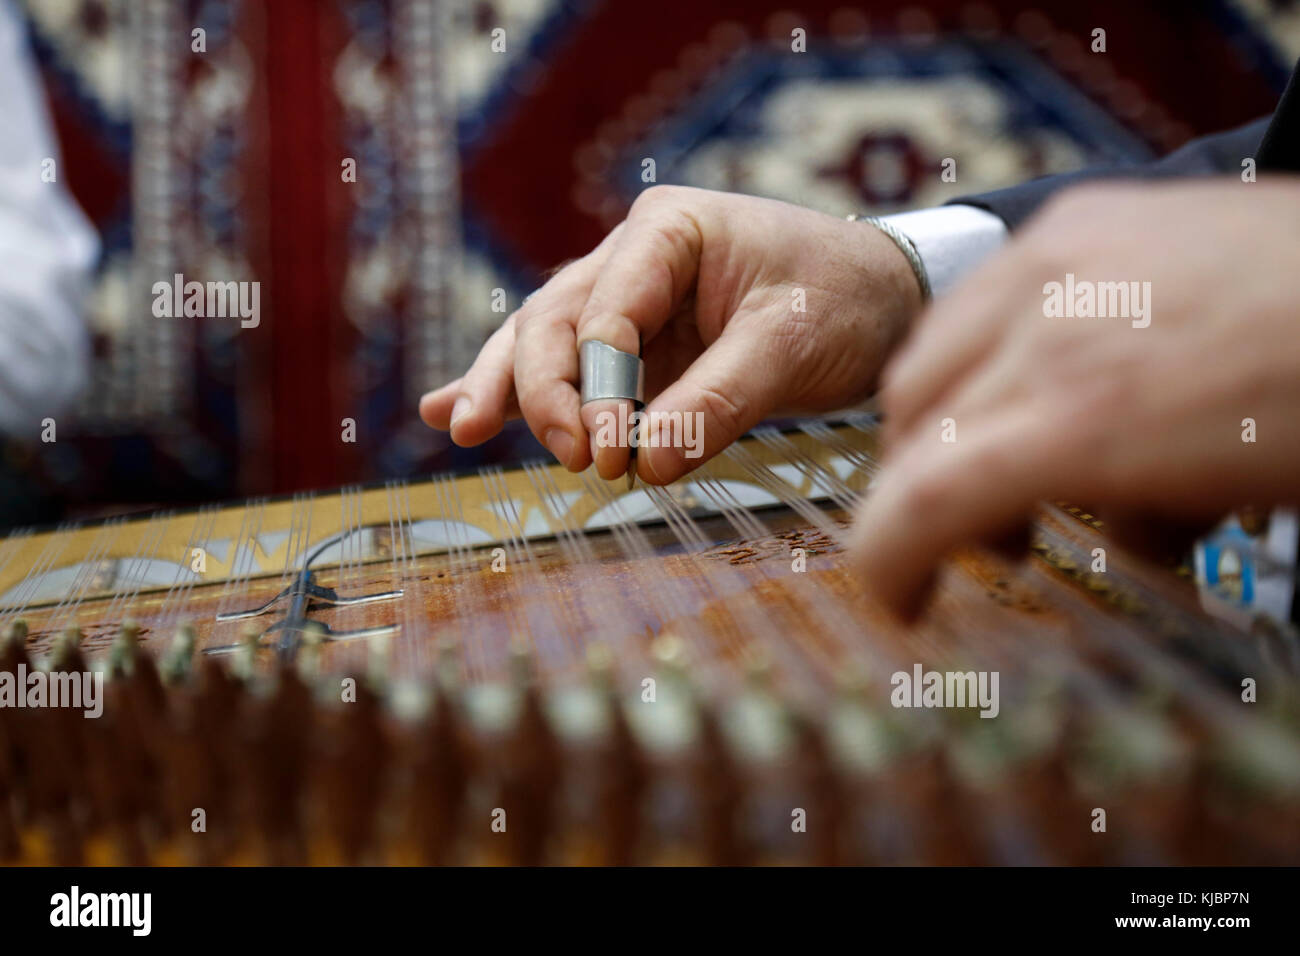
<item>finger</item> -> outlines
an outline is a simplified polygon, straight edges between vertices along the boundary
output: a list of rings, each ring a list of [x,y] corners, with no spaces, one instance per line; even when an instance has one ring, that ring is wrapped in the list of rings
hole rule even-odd
[[[503,426],[513,392],[513,356],[515,348],[515,315],[511,315],[484,345],[471,367],[459,381],[434,393],[427,406],[431,416],[437,413],[437,423],[444,420],[454,442],[463,446],[477,445],[497,435]],[[452,399],[450,409],[446,408],[449,395]],[[421,401],[422,414],[426,403]]]
[[[851,551],[863,576],[864,585],[885,607],[905,618],[914,616],[923,604],[932,574],[940,560],[957,544],[996,537],[1022,525],[1043,493],[1063,486],[1058,481],[1069,472],[1070,451],[1059,431],[1041,426],[1039,410],[1029,407],[982,420],[958,420],[963,429],[954,443],[943,442],[937,421],[932,434],[916,434],[875,482],[852,530]]]
[[[634,441],[639,445],[645,440],[636,424],[636,407],[632,401],[610,399],[591,401],[581,406],[580,413],[582,423],[588,438],[589,459],[595,463],[599,475],[606,480],[613,480],[627,473],[630,463],[631,448]]]
[[[703,240],[697,218],[687,213],[676,191],[651,189],[636,201],[584,306],[577,324],[579,344],[593,338],[626,352],[638,353],[643,341],[651,340],[680,304],[694,284]]]
[[[460,393],[463,381],[463,376],[439,388],[426,393],[421,397],[418,408],[420,416],[427,425],[442,431],[449,431],[455,399]],[[504,408],[504,420],[511,421],[520,418],[521,414],[512,383]]]
[[[594,338],[624,352],[640,355],[643,343],[654,337],[686,298],[694,284],[703,241],[699,224],[685,209],[678,192],[652,189],[643,194],[633,207],[625,226],[596,282],[577,322],[577,345]],[[627,470],[629,451],[625,442],[598,443],[595,425],[598,416],[607,412],[631,414],[630,403],[596,402],[584,410],[584,424],[590,435],[590,451],[603,478],[615,477]]]
[[[429,391],[421,397],[418,408],[421,419],[432,428],[448,432],[455,399],[459,394],[463,376],[437,389]]]
[[[882,373],[881,403],[885,413],[885,441],[893,443],[958,386],[964,377],[997,344],[1014,305],[1023,302],[1023,264],[1013,248],[1008,250],[978,271],[948,295],[939,300],[917,321],[914,333]]]
[[[739,315],[728,324],[722,335],[689,366],[680,378],[656,397],[647,408],[638,455],[638,474],[647,482],[665,485],[709,460],[757,424],[780,404],[786,390],[787,370],[782,367],[783,357],[773,338],[749,327]]]
[[[1008,310],[1001,314],[1015,330],[1006,336],[993,334],[970,366],[964,368],[937,393],[933,403],[917,412],[915,417],[902,416],[893,420],[888,441],[905,446],[914,432],[925,432],[934,420],[955,419],[956,410],[960,409],[961,417],[967,422],[1001,414],[1003,410],[1029,403],[1036,380],[1037,370],[1052,358],[1040,351],[1040,339],[1030,334],[1015,312]]]
[[[581,471],[591,463],[587,432],[583,425],[578,391],[579,361],[575,330],[578,318],[625,227],[620,224],[590,254],[569,264],[528,300],[521,310],[513,361],[513,376],[521,412],[535,436],[571,471]]]
[[[591,463],[586,431],[582,423],[580,396],[575,386],[580,375],[574,325],[562,316],[554,315],[528,323],[515,357],[515,372],[521,410],[531,430],[561,464],[572,471],[581,471]]]

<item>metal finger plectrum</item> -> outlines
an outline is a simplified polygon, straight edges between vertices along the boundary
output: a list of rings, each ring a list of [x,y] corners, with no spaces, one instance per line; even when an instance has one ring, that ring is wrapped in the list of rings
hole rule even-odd
[[[644,408],[644,362],[638,355],[620,350],[598,340],[588,340],[582,343],[580,351],[581,399],[583,405],[593,401],[608,400],[632,401],[636,413]],[[629,466],[627,474],[629,491],[635,484],[637,456],[637,443],[629,438]]]

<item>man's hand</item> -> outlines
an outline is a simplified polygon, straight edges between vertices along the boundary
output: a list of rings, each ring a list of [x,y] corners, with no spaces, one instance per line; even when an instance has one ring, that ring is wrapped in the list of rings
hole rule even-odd
[[[1023,525],[1040,499],[1068,499],[1110,516],[1175,523],[1208,521],[1234,506],[1296,501],[1300,494],[1300,188],[1294,180],[1216,181],[1187,184],[1084,186],[1057,198],[991,262],[917,320],[916,332],[882,375],[888,459],[855,524],[855,547],[867,586],[898,612],[916,611],[938,559],[959,542],[997,539]],[[1046,283],[1066,283],[1068,272],[1079,282],[1150,282],[1149,327],[1125,317],[1050,317],[1045,314]]]
[[[627,469],[627,447],[597,447],[593,404],[580,409],[578,356],[580,343],[593,338],[645,358],[647,412],[704,413],[703,457],[689,458],[677,447],[642,447],[637,466],[641,479],[657,484],[670,482],[711,457],[774,411],[818,412],[854,403],[873,392],[882,362],[921,305],[919,287],[903,254],[877,229],[776,201],[694,189],[659,186],[642,193],[623,222],[590,254],[567,265],[510,317],[485,345],[472,368],[461,378],[422,397],[419,414],[432,427],[448,430],[459,445],[477,445],[498,433],[505,420],[522,414],[532,431],[569,470],[580,471],[594,461],[603,477],[614,478]]]

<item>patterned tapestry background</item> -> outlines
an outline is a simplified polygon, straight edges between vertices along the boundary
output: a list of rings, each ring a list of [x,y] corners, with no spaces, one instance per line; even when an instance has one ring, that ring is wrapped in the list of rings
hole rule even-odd
[[[1270,111],[1300,47],[1300,0],[1099,0],[1089,3],[730,0],[565,2],[561,0],[27,0],[25,10],[55,116],[70,186],[103,235],[104,251],[89,317],[96,340],[95,377],[74,423],[61,424],[56,454],[40,456],[45,479],[73,502],[182,502],[364,481],[541,452],[521,428],[479,451],[454,449],[415,418],[417,396],[459,373],[505,315],[492,309],[495,288],[513,309],[550,267],[595,245],[643,187],[644,160],[654,159],[656,180],[776,196],[837,214],[902,210],[1098,161],[1139,160]],[[250,330],[229,319],[156,319],[150,311],[150,285],[180,272],[188,279],[261,281],[261,325]],[[1107,53],[1088,50],[1095,27],[1107,30]],[[939,180],[943,159],[957,160],[957,183]],[[791,51],[794,29],[806,30],[807,52]],[[343,419],[354,420],[356,442],[342,441]],[[205,31],[205,51],[192,51],[194,29]],[[492,52],[495,29],[504,29],[505,52]],[[356,182],[340,175],[346,160],[355,160]]]

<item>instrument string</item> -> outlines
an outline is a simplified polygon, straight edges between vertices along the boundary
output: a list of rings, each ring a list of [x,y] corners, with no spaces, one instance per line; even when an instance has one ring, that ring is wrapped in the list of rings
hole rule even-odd
[[[305,527],[302,533],[299,551],[294,561],[294,565],[300,570],[306,563],[310,555],[313,541],[312,536],[312,525],[313,521],[315,492],[308,492],[304,500],[305,522]]]
[[[408,638],[414,636],[412,632],[413,623],[410,617],[410,595],[406,590],[406,548],[405,533],[398,504],[398,480],[387,480],[385,484],[385,495],[388,514],[390,573],[390,591],[403,591],[404,599],[399,610],[400,620],[393,622],[397,628],[398,641],[394,642],[389,638],[381,638],[382,643],[387,646],[384,675],[388,675],[397,655],[401,653],[400,645]],[[371,660],[377,656],[372,650]],[[394,643],[399,645],[395,652]]]
[[[522,612],[517,601],[507,601],[506,617],[510,640],[507,649],[507,659],[513,648],[527,645],[540,660],[549,657],[550,643],[544,648],[539,647],[531,620],[532,612],[536,610],[534,601],[524,601]],[[498,519],[498,524],[506,530],[500,542],[506,547],[509,563],[523,570],[528,569],[530,557],[515,539],[513,526],[507,519],[507,515],[497,499],[496,491],[493,483],[489,481],[487,469],[480,469],[479,476],[487,495],[487,506]]]
[[[193,569],[191,558],[197,549],[203,555],[207,555],[216,525],[218,509],[215,505],[206,505],[197,512],[187,543],[185,553],[178,565],[176,576],[160,610],[158,627],[172,631],[180,622],[188,607],[190,597],[196,585],[203,580],[203,572]]]
[[[366,553],[366,544],[362,533],[364,526],[363,503],[362,491],[359,485],[353,485],[349,493],[350,508],[349,513],[350,517],[349,532],[347,539],[349,543],[349,556],[348,585],[351,590],[359,587]]]
[[[380,638],[378,643],[371,642],[371,660],[383,662],[385,676],[391,675],[394,664],[409,665],[402,649],[412,640],[418,640],[422,635],[417,629],[413,612],[416,596],[409,577],[408,548],[407,536],[401,502],[402,490],[406,483],[396,480],[385,481],[386,500],[388,511],[390,571],[390,591],[402,591],[400,618],[396,623],[398,640],[394,641],[389,637]]]
[[[810,497],[820,491],[826,493],[840,508],[851,509],[856,504],[858,496],[838,475],[811,457],[786,437],[771,427],[757,429],[752,433],[764,445],[782,455],[802,473],[809,482]]]
[[[700,580],[694,578],[691,582],[697,596],[691,597],[680,577],[668,573],[645,532],[625,511],[623,500],[611,493],[607,485],[583,473],[580,477],[587,493],[616,517],[609,527],[628,562],[637,570],[648,569],[654,591],[663,595],[673,613],[668,619],[659,614],[656,633],[662,634],[668,630],[670,622],[691,649],[693,673],[700,683],[721,687],[730,682],[731,674],[725,663],[725,646],[730,645],[735,656],[743,658],[744,650],[736,645],[734,636],[727,634],[720,635],[723,641],[712,640],[699,612],[708,605],[710,597]]]
[[[344,572],[346,564],[349,545],[349,536],[347,532],[350,526],[348,515],[348,500],[349,488],[345,486],[338,491],[339,509],[339,529],[341,536],[339,544],[339,555],[338,568],[336,574],[336,588],[342,588],[345,580]]]
[[[1132,628],[1129,633],[1119,633],[1119,629],[1089,628],[1081,628],[1089,641],[1126,660],[1138,673],[1146,675],[1150,681],[1186,701],[1188,711],[1206,732],[1240,741],[1257,734],[1259,729],[1253,717],[1247,715],[1247,709],[1240,707],[1238,699],[1215,688],[1187,662],[1170,655],[1160,655]],[[1277,748],[1272,757],[1279,765],[1292,768],[1300,767],[1300,747],[1274,734],[1269,744]],[[1099,685],[1105,687],[1099,676],[1094,673],[1088,676]],[[1071,600],[1082,603],[1082,598],[1072,595]]]
[[[377,555],[378,526],[370,527],[365,524],[362,492],[359,485],[349,485],[339,489],[340,517],[338,532],[335,536],[339,550],[339,565],[333,589],[340,599],[346,599],[365,588],[365,565]],[[367,660],[377,660],[390,635],[373,635],[359,645],[352,645],[340,639],[333,652],[335,665],[352,673],[367,667]],[[335,631],[365,630],[368,610],[344,605],[333,608]],[[292,565],[300,573],[312,551],[309,543],[303,550],[303,556]],[[330,547],[327,536],[317,548]],[[389,515],[391,520],[391,500],[389,500]]]
[[[39,585],[46,573],[61,556],[66,548],[73,525],[65,523],[60,526],[47,542],[15,591],[16,605],[11,604],[9,612],[4,618],[3,625],[6,632],[13,621],[23,616],[32,600],[39,591]]]
[[[545,469],[534,462],[524,463],[523,471],[540,503],[542,513],[566,561],[558,570],[570,575],[579,575],[587,568],[596,569],[595,557],[588,545],[584,554],[583,545],[588,543],[573,533],[570,522],[565,519],[565,510],[561,497],[551,498]],[[587,611],[590,594],[594,589],[580,588],[563,588],[560,592],[563,604],[574,630],[581,635],[590,635],[593,629],[592,620]]]
[[[115,582],[114,596],[106,615],[111,619],[120,619],[131,606],[131,601],[138,592],[146,576],[146,571],[156,554],[165,532],[170,512],[153,514],[143,528],[138,546],[123,568],[120,562],[121,572]]]
[[[217,612],[218,617],[230,610],[230,603],[237,576],[239,551],[248,529],[251,514],[254,508],[254,502],[246,502],[241,512],[241,520],[239,528],[235,536],[231,541],[230,566],[218,605]]]
[[[1136,673],[1145,677],[1143,684],[1160,686],[1186,701],[1189,708],[1209,728],[1231,727],[1237,733],[1250,733],[1251,729],[1238,706],[1234,706],[1234,698],[1211,685],[1202,674],[1174,655],[1161,653],[1133,627],[1098,627],[1078,626],[1073,629],[1090,645],[1112,659],[1117,658],[1125,662]],[[1069,648],[1076,657],[1075,671],[1084,673],[1103,690],[1113,693],[1113,689],[1102,682],[1095,669],[1084,663],[1079,648]],[[1080,621],[1089,609],[1085,599],[1080,595],[1067,591],[1064,599],[1076,608]],[[1064,658],[1064,651],[1057,646],[1056,653]]]
[[[951,656],[958,650],[972,664],[994,667],[1000,671],[1021,670],[1025,661],[1023,635],[1012,635],[999,631],[974,630],[964,626],[945,627],[948,644],[943,648],[927,640],[928,652],[936,659]],[[1076,645],[1041,640],[1032,658],[1037,667],[1046,667],[1066,676],[1067,683],[1074,689],[1081,700],[1100,713],[1118,706],[1115,692],[1082,657]],[[805,432],[835,448],[858,470],[873,478],[880,466],[866,453],[852,454],[852,446],[836,432],[820,422],[807,422],[801,426]],[[856,430],[873,438],[878,435],[879,424],[869,416],[857,415],[846,419]],[[1092,628],[1080,628],[1086,641],[1096,644],[1099,639]],[[1183,692],[1196,682],[1175,685]],[[1152,661],[1166,663],[1152,652]],[[854,493],[854,503],[862,496]],[[940,618],[940,614],[932,614],[932,619]]]
[[[585,635],[589,633],[589,623],[582,611],[580,603],[575,603],[574,595],[581,590],[564,587],[557,582],[555,586],[547,579],[553,576],[550,568],[543,568],[541,560],[532,547],[516,499],[510,497],[503,470],[498,465],[491,469],[499,483],[502,504],[512,513],[515,528],[528,553],[528,558],[536,579],[544,584],[551,601],[553,616],[557,615],[564,619],[560,626],[568,637],[574,651],[579,657],[583,654]],[[535,492],[537,488],[535,482],[528,476]]]
[[[136,565],[139,557],[148,544],[149,538],[155,529],[152,516],[140,530],[136,546],[129,557],[119,558],[114,561],[111,584],[113,588],[106,616],[111,618],[119,613],[123,596],[130,584],[133,569]]]
[[[298,515],[301,504],[301,494],[296,491],[293,495],[288,534],[285,544],[285,551],[284,560],[282,564],[281,581],[282,586],[287,585],[291,574],[296,573],[293,563],[297,548]]]
[[[486,681],[491,673],[489,660],[504,660],[509,647],[495,647],[500,642],[495,629],[489,630],[486,626],[489,607],[485,584],[479,573],[456,482],[444,475],[434,475],[434,481],[441,513],[450,530],[448,547],[449,567],[445,592],[454,603],[459,647],[465,678],[475,682]],[[455,586],[461,581],[467,582],[467,587]]]
[[[19,529],[7,536],[0,544],[0,576],[5,571],[27,539],[31,536],[31,529]]]
[[[608,642],[614,649],[614,668],[624,682],[630,679],[634,655],[639,656],[629,640],[629,630],[626,624],[633,599],[619,583],[617,576],[603,573],[603,567],[591,543],[574,521],[564,499],[547,468],[535,462],[525,463],[525,471],[542,504],[548,523],[564,553],[570,574],[579,575],[587,568],[596,580],[595,586],[584,585],[573,589],[578,594],[578,612],[582,619],[581,632],[590,641]]]
[[[805,608],[815,608],[814,614],[822,618],[824,626],[817,633],[835,642],[847,660],[855,661],[861,669],[857,676],[882,682],[884,676],[898,669],[900,659],[882,646],[882,642],[854,639],[863,627],[859,617],[820,575],[806,577],[803,587],[818,593],[816,600],[810,595],[801,601]],[[802,516],[834,541],[838,541],[840,530],[826,513],[805,498],[769,468],[751,457],[740,459],[747,472],[784,505]],[[729,488],[706,468],[702,470],[706,478],[704,487],[712,492],[718,507],[722,507],[722,498],[728,499],[731,506],[729,518],[744,523],[750,534],[764,539],[770,534],[764,522],[741,505]],[[822,467],[813,461],[814,469]]]
[[[801,423],[800,428],[804,433],[826,445],[839,454],[858,470],[873,478],[879,471],[879,464],[875,457],[864,449],[857,448],[847,441],[837,432],[818,419]]]
[[[475,582],[467,573],[469,564],[462,541],[466,534],[462,522],[455,517],[445,488],[446,478],[436,474],[431,477],[437,508],[436,515],[446,530],[445,570],[442,576],[445,585],[442,589],[451,610],[453,637],[461,662],[461,678],[483,679],[482,661],[474,662],[471,648],[467,646],[466,607],[466,590],[475,590]],[[453,647],[445,645],[438,649],[439,657],[451,653]],[[460,581],[466,581],[462,587]]]
[[[843,422],[878,443],[880,435],[880,425],[879,420],[875,415],[859,412],[850,412],[843,416]]]
[[[855,471],[866,474],[868,482],[880,470],[876,460],[864,450],[855,449],[846,438],[823,423],[814,421],[806,423],[806,432],[819,440],[828,435],[836,440],[832,446],[842,454]],[[933,659],[938,659],[946,653],[937,642],[936,636],[927,629],[915,629],[908,634],[908,645]],[[813,584],[825,597],[844,610],[850,623],[855,617],[842,598],[829,588],[828,582],[817,578]],[[856,431],[874,439],[878,432],[878,424],[871,416],[857,415],[852,417],[856,424]],[[825,532],[829,526],[825,522],[830,520],[821,509],[810,508],[811,503],[804,503],[801,512]],[[849,489],[844,501],[839,504],[847,514],[855,511],[862,499],[862,494]],[[775,493],[783,497],[783,481],[773,473],[766,480]],[[830,538],[840,546],[844,546],[843,532],[836,526]],[[901,658],[890,654],[889,668],[894,669],[900,666]],[[954,633],[965,632],[965,626],[960,624],[947,629]],[[824,470],[823,466],[813,460],[812,468]],[[874,648],[880,642],[870,642]],[[848,633],[856,628],[851,625]],[[939,616],[934,614],[933,619],[938,620]]]
[[[12,560],[21,546],[32,534],[32,528],[18,528],[8,533],[0,544],[0,571],[4,570]]]
[[[198,546],[198,539],[199,528],[207,516],[210,506],[202,506],[195,515],[193,525],[179,558],[175,563],[175,569],[170,584],[162,596],[157,616],[159,623],[170,618],[170,611],[176,600],[188,571],[193,575],[191,558],[194,548]]]
[[[629,519],[604,484],[583,473],[580,477],[585,494],[597,502],[599,508],[605,508],[614,513],[615,519],[605,530],[611,533],[623,557],[631,563],[649,562],[654,563],[654,552],[645,536],[633,521]],[[658,588],[666,596],[679,615],[687,614],[687,605],[680,584],[663,575],[661,569],[655,568],[652,573],[657,573],[668,582],[667,586]],[[663,629],[665,622],[656,607],[657,601],[643,599],[640,603],[649,610],[653,629],[656,633]]]
[[[834,440],[832,447],[841,453],[855,471],[867,476],[868,482],[880,470],[876,460],[864,450],[858,450],[843,436],[820,422],[808,422],[805,431],[820,440],[828,436]],[[933,660],[940,659],[951,652],[940,645],[932,628],[911,630],[907,637],[908,646]],[[969,629],[964,622],[960,622],[950,616],[935,614],[930,617],[937,626],[940,621],[952,621],[944,629],[948,642],[946,646],[951,647],[956,635],[965,634]],[[871,416],[857,415],[852,417],[856,424],[855,430],[874,439],[878,432],[878,423]],[[852,513],[862,501],[863,494],[849,489],[844,501],[838,502],[845,512]],[[818,580],[814,583],[827,597],[836,597],[823,580]],[[887,666],[895,670],[905,662],[896,654],[892,654]],[[813,460],[812,467],[824,470],[823,466]],[[872,647],[878,649],[879,642],[871,642]],[[844,600],[838,599],[838,604],[844,608]],[[842,538],[837,538],[838,543],[843,544]]]
[[[808,602],[795,597],[802,606],[802,612],[796,615],[804,620],[821,617],[826,627],[819,630],[818,638],[833,641],[839,652],[838,656],[829,654],[819,639],[794,642],[797,649],[812,658],[814,665],[820,669],[823,677],[833,677],[845,658],[858,657],[856,650],[845,639],[847,635],[835,632],[831,620],[831,602],[824,601],[814,610],[808,606]],[[706,467],[696,474],[696,484],[724,515],[742,539],[758,542],[772,539],[772,535],[761,520],[743,507],[725,483],[711,474]],[[753,563],[755,574],[768,581],[778,580],[778,576],[773,574],[767,561],[756,559]],[[790,643],[778,634],[778,640],[784,645]],[[781,575],[779,579],[784,580],[789,576]]]
[[[352,587],[356,576],[356,554],[359,550],[359,542],[356,534],[360,521],[360,511],[361,503],[355,486],[346,486],[340,490],[340,525],[341,539],[339,543],[340,555],[336,590],[341,592]]]
[[[760,462],[746,449],[738,445],[732,445],[726,449],[725,454],[739,465],[765,489],[785,505],[841,546],[845,544],[846,532],[838,525],[818,506],[802,496],[791,485]]]
[[[88,579],[93,577],[95,567],[102,554],[106,550],[108,533],[111,527],[120,525],[120,519],[108,519],[100,525],[86,550],[76,565],[76,572],[66,591],[50,612],[51,627],[55,630],[63,630],[68,612],[74,607],[74,599],[80,592]]]
[[[286,561],[281,585],[287,585],[302,569],[312,545],[311,530],[314,500],[314,492],[296,494],[290,524],[290,536],[286,546]]]
[[[782,478],[760,462],[746,449],[738,445],[733,445],[726,450],[727,455],[735,461],[765,489],[842,549],[847,543],[845,529],[831,519],[829,515],[814,503],[803,497]],[[842,601],[831,592],[826,582],[816,579],[813,585],[821,591],[828,606],[842,606]],[[929,643],[932,651],[938,650],[924,634],[916,633],[909,637],[913,644]],[[845,501],[850,512],[860,499],[860,495],[850,492],[852,497]],[[845,620],[852,621],[855,617],[845,609]],[[821,469],[819,464],[812,462],[814,468]],[[852,627],[847,633],[851,633],[858,628]]]
[[[429,657],[430,643],[426,638],[429,632],[427,620],[422,612],[425,607],[425,581],[418,571],[416,547],[409,482],[403,480],[398,483],[395,493],[402,544],[402,571],[400,587],[403,591],[403,638],[399,645],[401,657],[393,662],[395,668],[405,668],[406,673],[426,677],[432,670]]]
[[[262,532],[262,527],[265,517],[267,499],[263,498],[258,501],[253,521],[247,541],[242,543],[244,547],[242,569],[238,585],[239,589],[238,594],[241,601],[247,603],[252,586],[252,580],[258,568],[256,553]]]
[[[287,549],[288,567],[287,579],[300,572],[312,546],[311,527],[314,499],[314,495],[309,492],[299,496],[296,512],[291,520],[291,537],[294,547]]]
[[[947,635],[946,647],[942,648],[932,641],[912,641],[924,645],[935,659],[950,656],[958,649],[970,663],[995,666],[1000,669],[1018,668],[1023,661],[1023,635],[1012,636],[1001,632],[976,632],[965,626],[945,627]],[[1046,659],[1052,660],[1060,673],[1073,674],[1079,679],[1079,692],[1097,707],[1114,706],[1108,698],[1111,690],[1100,682],[1074,649],[1055,643],[1043,642],[1035,658],[1040,665]],[[801,424],[803,432],[825,443],[839,453],[858,471],[872,478],[880,470],[877,461],[867,453],[856,449],[838,433],[821,422],[814,421]],[[878,422],[869,416],[850,415],[849,423],[859,432],[874,438],[878,435]],[[862,495],[846,487],[847,499],[839,503],[849,511],[860,502]],[[825,472],[823,466],[805,456],[805,466]],[[777,435],[776,444],[789,443],[788,437]],[[940,614],[933,614],[932,620],[940,619]]]
[[[77,612],[88,593],[92,590],[94,582],[102,567],[102,563],[121,533],[124,519],[118,517],[106,520],[96,533],[67,593],[50,615],[54,630],[61,631],[75,623]]]
[[[344,486],[338,490],[339,510],[339,519],[338,564],[334,586],[337,591],[342,592],[349,586],[352,566],[351,554],[354,547],[352,486]]]
[[[580,660],[580,638],[567,618],[557,592],[540,574],[536,557],[525,532],[516,505],[505,483],[502,469],[498,466],[490,466],[479,472],[494,512],[500,517],[507,533],[512,559],[521,570],[525,586],[544,596],[542,602],[551,620],[551,629],[535,625],[534,618],[540,602],[524,601],[524,613],[517,616],[525,626],[538,659],[557,671],[562,671]],[[545,638],[539,641],[539,633]]]
[[[267,499],[259,498],[250,502],[245,511],[245,522],[241,525],[240,536],[233,542],[234,552],[232,556],[232,576],[227,594],[223,596],[219,613],[224,613],[247,604],[256,560],[255,552],[265,514]]]
[[[743,658],[751,665],[771,663],[777,666],[777,679],[806,683],[810,676],[807,662],[793,654],[777,622],[777,613],[766,611],[749,600],[734,600],[750,590],[750,583],[739,569],[728,561],[709,562],[702,556],[712,545],[695,520],[669,492],[662,488],[652,486],[648,491],[650,498],[683,545],[688,559],[714,595],[727,595],[720,603],[731,619],[737,634],[748,638],[742,649]],[[747,531],[742,520],[733,526],[744,540]],[[719,578],[725,579],[726,587],[720,589],[713,584]],[[754,644],[762,649],[762,656],[755,655]],[[697,481],[696,486],[708,493]]]

